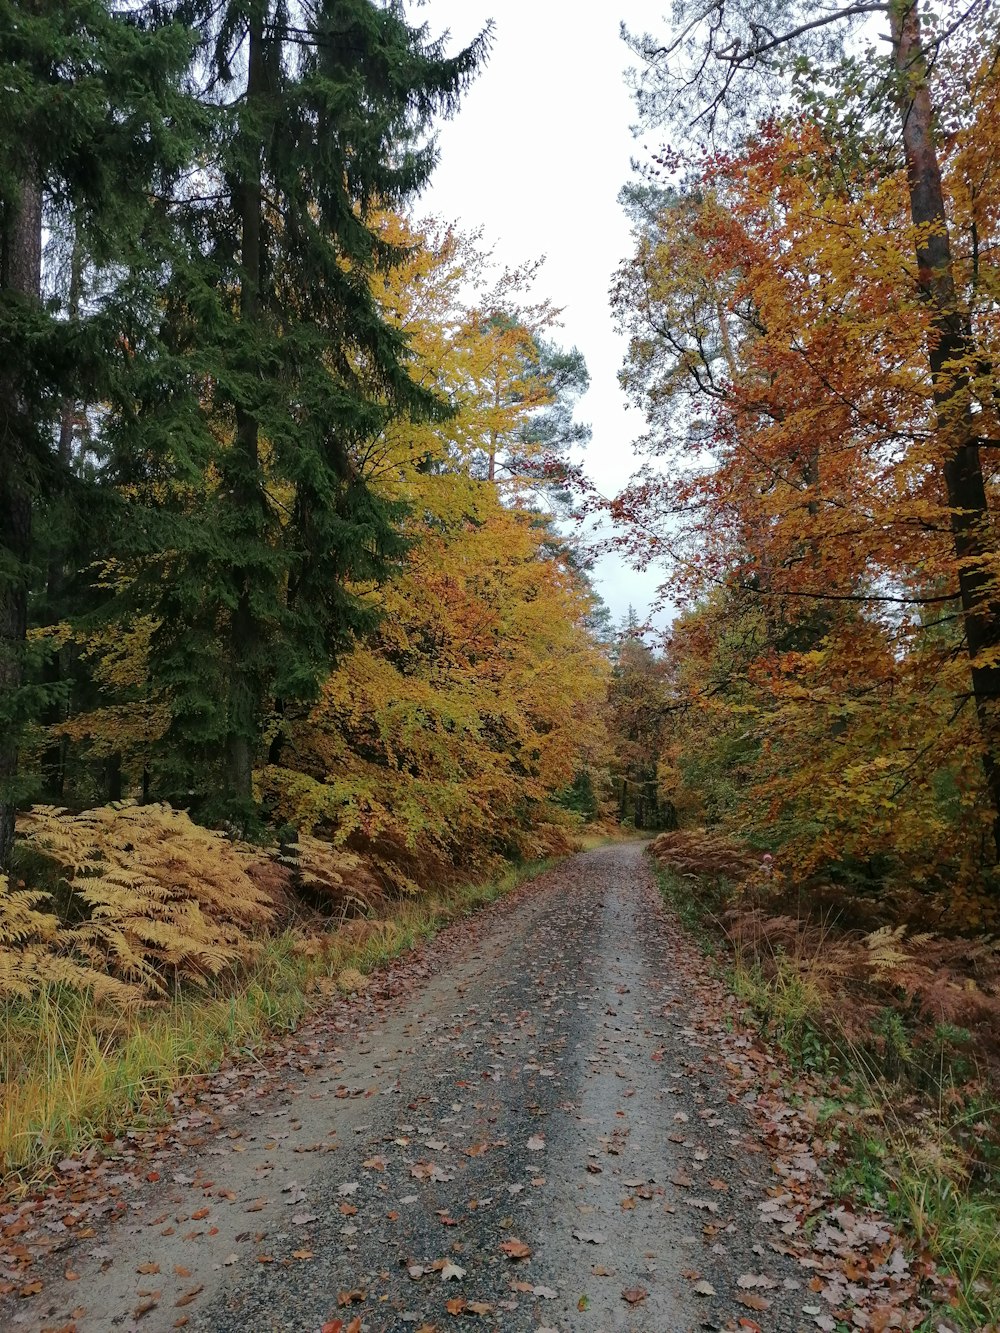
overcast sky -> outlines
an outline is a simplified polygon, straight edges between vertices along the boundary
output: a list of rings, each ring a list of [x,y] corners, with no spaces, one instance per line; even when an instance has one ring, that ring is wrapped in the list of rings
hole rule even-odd
[[[496,32],[490,62],[466,96],[458,115],[440,129],[441,160],[431,187],[420,200],[418,211],[472,228],[482,225],[500,263],[514,265],[543,254],[547,257],[536,291],[564,308],[558,340],[583,351],[593,381],[577,416],[592,423],[595,436],[584,459],[590,476],[605,494],[614,494],[637,466],[630,446],[643,427],[639,413],[627,410],[616,379],[625,348],[613,331],[607,294],[613,270],[630,251],[630,231],[616,194],[630,176],[630,159],[638,150],[629,128],[636,117],[623,75],[631,56],[618,34],[621,19],[636,30],[664,31],[664,0],[618,0],[618,5],[586,6],[566,0],[429,0],[412,14],[436,35],[449,28],[454,51],[493,18]],[[596,586],[618,621],[631,603],[644,614],[658,582],[654,574],[638,574],[619,561],[604,558],[597,569]]]

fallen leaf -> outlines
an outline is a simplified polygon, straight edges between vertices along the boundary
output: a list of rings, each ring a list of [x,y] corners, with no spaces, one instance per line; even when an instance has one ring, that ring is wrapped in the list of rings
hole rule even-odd
[[[760,1312],[768,1310],[771,1305],[771,1301],[764,1297],[753,1293],[741,1292],[736,1295],[736,1300],[742,1305],[753,1310]]]
[[[174,1303],[176,1307],[182,1307],[191,1303],[204,1289],[204,1284],[199,1284],[182,1294]]]
[[[715,1288],[706,1280],[702,1279],[694,1284],[692,1289],[696,1294],[704,1296],[713,1296],[717,1294]]]
[[[640,1303],[645,1300],[648,1295],[648,1291],[644,1288],[640,1287],[634,1287],[623,1290],[621,1294],[622,1299],[631,1305],[635,1305]]]
[[[510,1259],[515,1260],[529,1258],[532,1253],[531,1248],[524,1242],[517,1238],[513,1238],[501,1243],[499,1247]]]

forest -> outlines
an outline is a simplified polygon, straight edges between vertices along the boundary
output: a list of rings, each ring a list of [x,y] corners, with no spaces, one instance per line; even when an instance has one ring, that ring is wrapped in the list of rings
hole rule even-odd
[[[861,1079],[872,1104],[910,1107],[850,1185],[886,1197],[958,1272],[966,1327],[988,1327],[987,1277],[997,1252],[1000,1050],[1000,20],[990,0],[682,4],[657,33],[622,28],[640,128],[656,148],[620,192],[633,243],[610,278],[608,317],[625,342],[619,386],[642,423],[632,481],[605,495],[588,474],[587,370],[537,256],[500,264],[484,232],[422,210],[438,157],[434,133],[489,71],[493,26],[460,48],[397,0],[0,0],[0,1013],[0,1164],[23,1189],[68,1154],[155,1120],[180,1081],[285,1028],[331,991],[363,992],[370,971],[552,860],[606,840],[646,836],[668,904],[726,967],[740,1001],[805,1078]],[[659,602],[614,624],[593,573],[595,556],[660,580]]]

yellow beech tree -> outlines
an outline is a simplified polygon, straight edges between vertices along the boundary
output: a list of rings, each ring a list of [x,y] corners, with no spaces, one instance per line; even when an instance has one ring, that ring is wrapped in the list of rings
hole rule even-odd
[[[491,484],[459,479],[467,514],[456,522],[431,518],[413,543],[405,572],[376,593],[381,613],[378,631],[353,651],[330,676],[314,709],[291,726],[283,762],[259,773],[261,792],[275,819],[371,849],[393,864],[417,868],[470,867],[490,856],[545,850],[553,821],[566,823],[550,800],[604,753],[602,708],[609,664],[586,627],[594,602],[568,551],[538,515],[505,507]],[[445,512],[453,505],[451,478],[437,478],[445,499]]]

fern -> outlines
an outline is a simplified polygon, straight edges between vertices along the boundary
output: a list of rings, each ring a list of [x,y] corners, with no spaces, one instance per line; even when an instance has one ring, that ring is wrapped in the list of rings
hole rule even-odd
[[[63,943],[58,920],[53,911],[40,909],[49,902],[49,895],[39,890],[13,889],[7,877],[0,873],[0,999],[30,999],[43,985],[66,986],[78,991],[89,990],[99,997],[111,999],[118,1003],[128,1003],[136,997],[132,988],[60,951]]]
[[[326,908],[339,915],[342,920],[349,916],[370,916],[383,903],[384,896],[377,881],[359,856],[311,835],[300,834],[297,841],[279,853],[279,860],[290,869],[300,888]]]
[[[165,805],[145,806],[118,803],[74,815],[53,807],[35,807],[20,822],[18,832],[23,842],[56,864],[69,896],[67,916],[80,922],[60,929],[57,943],[92,967],[147,991],[163,992],[168,980],[202,981],[251,956],[257,947],[253,934],[271,923],[274,914],[266,896],[247,872],[251,853],[218,833],[199,827],[185,814]]]

